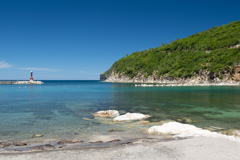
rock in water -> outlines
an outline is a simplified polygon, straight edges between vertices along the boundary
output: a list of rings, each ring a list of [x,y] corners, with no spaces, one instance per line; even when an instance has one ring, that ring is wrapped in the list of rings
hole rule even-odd
[[[32,135],[31,138],[36,138],[43,137],[43,135],[39,134],[35,134],[37,135]]]
[[[13,145],[18,146],[23,146],[28,145],[26,143],[22,142],[17,142],[13,143]]]
[[[139,113],[127,113],[124,115],[118,116],[112,120],[115,121],[127,121],[140,120],[145,119],[150,117],[150,115],[146,115]]]
[[[119,116],[119,112],[116,110],[109,110],[105,111],[99,111],[95,114],[94,115],[94,116],[99,117],[114,117]]]
[[[237,141],[238,141],[239,143],[240,139],[236,138],[232,136],[228,136],[220,134],[215,132],[211,132],[211,131],[198,128],[192,125],[179,123],[180,122],[169,122],[159,126],[154,126],[150,128],[145,132],[155,134],[160,134],[164,135],[167,134],[171,134],[175,135],[172,137],[179,137],[183,138],[192,137],[204,136],[211,137],[219,137],[226,138],[230,140]]]
[[[225,135],[230,135],[238,137],[240,137],[240,130],[234,129],[230,129],[230,130],[218,132]]]
[[[57,144],[61,144],[70,143],[77,143],[82,142],[84,141],[78,140],[71,140],[69,141],[64,139],[59,141],[58,140]]]
[[[175,137],[182,137],[180,138],[197,137],[202,136],[209,137],[213,137],[226,138],[233,141],[238,142],[240,142],[240,138],[236,136],[239,135],[240,130],[230,130],[225,133],[226,134],[234,135],[235,136],[224,135],[223,136],[224,132],[221,132],[222,134],[215,132],[211,132],[211,131],[200,128],[198,128],[192,125],[179,123],[180,122],[169,122],[159,126],[154,126],[150,128],[146,131],[147,133],[158,134],[163,134],[161,135],[168,134],[172,134],[174,138]]]

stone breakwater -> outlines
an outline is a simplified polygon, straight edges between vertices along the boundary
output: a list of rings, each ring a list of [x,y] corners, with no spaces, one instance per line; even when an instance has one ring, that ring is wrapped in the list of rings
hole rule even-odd
[[[17,81],[17,82],[13,84],[43,84],[43,82],[39,81]]]
[[[43,82],[41,81],[0,81],[0,84],[43,84]]]

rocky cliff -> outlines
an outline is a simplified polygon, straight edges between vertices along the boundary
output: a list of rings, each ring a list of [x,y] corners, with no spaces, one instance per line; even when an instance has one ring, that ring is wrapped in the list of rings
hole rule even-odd
[[[147,76],[147,77],[143,74],[138,72],[137,76],[136,76],[132,78],[121,73],[116,73],[113,71],[109,77],[104,81],[107,82],[112,82],[131,83],[161,83],[180,84],[188,84],[192,85],[197,84],[215,84],[219,83],[232,84],[236,84],[240,82],[240,65],[236,65],[232,70],[231,72],[227,71],[218,74],[205,70],[200,70],[200,72],[194,76],[186,78],[184,77],[169,77],[163,76],[157,77],[156,70],[151,76]]]

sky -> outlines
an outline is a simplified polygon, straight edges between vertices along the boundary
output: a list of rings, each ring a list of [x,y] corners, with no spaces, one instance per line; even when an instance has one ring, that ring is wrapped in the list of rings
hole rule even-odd
[[[0,0],[0,80],[28,80],[30,77],[30,71],[33,71],[34,80],[98,80],[100,74],[104,72],[110,68],[114,62],[131,53],[161,46],[162,43],[169,43],[173,40],[184,38],[216,26],[220,26],[231,22],[240,20],[240,0],[230,0],[226,1],[216,0],[203,0],[199,1],[187,0],[167,0],[163,1],[159,0]]]

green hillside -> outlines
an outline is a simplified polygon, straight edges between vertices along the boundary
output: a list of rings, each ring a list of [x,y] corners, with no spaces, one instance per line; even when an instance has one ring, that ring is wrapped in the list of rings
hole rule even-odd
[[[205,69],[212,72],[217,74],[221,79],[221,72],[227,71],[229,72],[233,72],[233,67],[240,63],[240,47],[236,48],[231,48],[235,46],[240,43],[240,21],[236,21],[226,25],[222,25],[221,27],[215,27],[208,30],[197,33],[186,38],[180,39],[173,42],[169,44],[162,44],[162,46],[155,48],[153,48],[139,52],[135,52],[128,56],[124,57],[119,60],[115,62],[109,70],[104,73],[108,77],[114,69],[114,73],[120,73],[132,77],[136,76],[139,72],[143,73],[146,77],[153,74],[154,70],[158,76],[179,77],[190,77],[198,73],[200,70]]]

